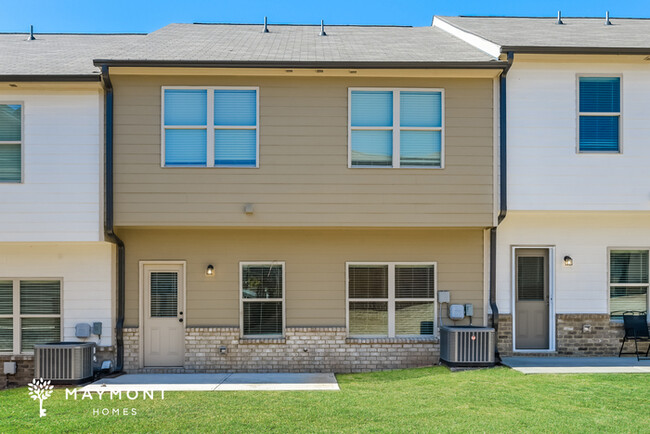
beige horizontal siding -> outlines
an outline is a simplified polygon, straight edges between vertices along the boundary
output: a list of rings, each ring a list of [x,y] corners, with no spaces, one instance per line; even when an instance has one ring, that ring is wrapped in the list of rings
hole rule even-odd
[[[126,244],[126,326],[138,326],[139,305],[139,261],[166,260],[187,260],[187,301],[186,314],[188,326],[239,326],[239,261],[284,261],[286,268],[286,322],[288,326],[345,326],[345,262],[384,261],[388,262],[429,261],[438,263],[438,288],[451,291],[452,303],[474,303],[475,323],[481,323],[483,316],[483,231],[479,229],[430,229],[350,230],[230,229],[163,229],[120,229],[119,234]],[[209,263],[215,266],[215,277],[205,277],[205,269]]]
[[[116,76],[114,80],[115,94],[115,221],[117,226],[357,226],[382,227],[491,226],[493,215],[493,91],[491,79],[432,79],[265,77],[154,77]],[[260,168],[161,168],[160,129],[161,89],[163,85],[224,86],[260,86]],[[420,87],[445,89],[445,169],[348,169],[348,87]],[[244,203],[253,203],[256,211],[252,216],[242,213]]]

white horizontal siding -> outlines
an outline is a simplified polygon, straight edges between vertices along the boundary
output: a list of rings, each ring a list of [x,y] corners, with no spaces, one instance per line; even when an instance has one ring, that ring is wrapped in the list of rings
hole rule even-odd
[[[647,142],[650,135],[650,71],[645,63],[579,63],[575,61],[564,63],[518,62],[516,60],[508,75],[508,207],[514,210],[650,210],[650,147]],[[577,135],[577,74],[613,74],[622,76],[622,153],[617,155],[597,154],[580,154],[576,153]]]
[[[500,313],[510,313],[512,306],[512,246],[548,246],[555,247],[555,291],[556,313],[608,313],[608,248],[650,248],[650,212],[533,212],[511,211],[498,229],[497,272],[497,301]],[[573,267],[565,267],[562,260],[567,254],[575,260]]]
[[[100,343],[96,335],[83,341],[98,343],[103,346],[111,346],[113,341],[114,307],[112,297],[114,293],[113,282],[114,270],[112,245],[105,243],[41,243],[37,244],[15,243],[1,243],[0,248],[0,278],[62,278],[62,324],[65,341],[80,341],[75,336],[75,324],[82,323],[102,322],[103,332]]]
[[[102,241],[101,227],[103,179],[102,166],[103,144],[103,96],[99,90],[22,91],[17,90],[0,92],[0,102],[23,102],[24,122],[23,184],[0,184],[0,241],[22,242],[43,241]]]

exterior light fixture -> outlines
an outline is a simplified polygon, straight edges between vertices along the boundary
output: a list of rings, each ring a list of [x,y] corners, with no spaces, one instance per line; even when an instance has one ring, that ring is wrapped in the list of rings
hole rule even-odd
[[[213,276],[214,274],[214,268],[211,264],[207,266],[206,272],[206,276]]]
[[[565,256],[563,260],[564,260],[564,265],[568,267],[573,266],[573,260],[569,255]]]

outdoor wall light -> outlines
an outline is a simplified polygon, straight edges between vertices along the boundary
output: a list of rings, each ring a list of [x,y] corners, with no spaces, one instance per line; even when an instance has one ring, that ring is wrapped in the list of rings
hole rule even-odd
[[[569,267],[572,266],[573,266],[573,260],[569,255],[565,256],[563,260],[564,260],[564,265]]]
[[[206,272],[206,276],[213,276],[214,274],[214,268],[211,264],[207,266]]]

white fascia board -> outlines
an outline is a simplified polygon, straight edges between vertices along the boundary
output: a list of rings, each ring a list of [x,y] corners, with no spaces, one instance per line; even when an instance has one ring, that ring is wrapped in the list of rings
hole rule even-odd
[[[460,29],[436,16],[435,16],[433,20],[432,26],[440,29],[487,53],[488,54],[498,59],[501,53],[501,46],[464,30]]]

